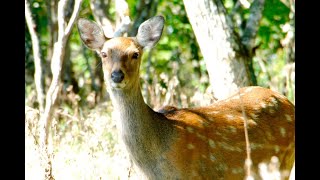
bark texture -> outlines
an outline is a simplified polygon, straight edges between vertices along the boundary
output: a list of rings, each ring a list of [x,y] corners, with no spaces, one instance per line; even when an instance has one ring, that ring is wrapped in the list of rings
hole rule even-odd
[[[232,25],[226,14],[224,6],[220,0],[199,0],[195,1],[191,0],[183,0],[188,17],[193,29],[205,61],[210,80],[211,87],[216,99],[222,99],[235,92],[240,87],[252,85],[253,83],[250,77],[250,72],[248,64],[247,66],[248,60],[245,50],[240,42],[239,37],[234,33]]]

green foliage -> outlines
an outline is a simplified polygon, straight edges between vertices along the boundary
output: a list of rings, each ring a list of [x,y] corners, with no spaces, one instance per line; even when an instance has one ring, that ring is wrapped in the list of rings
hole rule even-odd
[[[258,84],[259,85],[264,87],[268,87],[276,90],[280,92],[286,92],[284,85],[285,83],[285,67],[289,60],[288,60],[286,47],[280,43],[286,38],[287,32],[282,28],[287,24],[291,24],[292,19],[289,18],[290,8],[288,7],[279,0],[266,0],[265,3],[261,20],[260,21],[259,27],[255,41],[255,54],[253,58],[253,65]],[[239,24],[235,23],[235,31],[241,36],[246,26],[246,22],[250,14],[250,9],[245,9],[242,5],[235,7],[236,3],[239,3],[239,1],[231,0],[223,0],[224,4],[228,13],[235,22],[240,22]],[[291,92],[291,95],[287,94],[290,98],[291,101],[294,101],[294,97]],[[252,3],[254,0],[249,0],[248,2]],[[294,27],[292,26],[289,28],[294,29]]]
[[[263,15],[258,33],[257,40],[257,44],[261,43],[262,49],[270,49],[275,50],[279,48],[281,48],[280,41],[280,40],[284,38],[285,34],[282,30],[281,27],[283,25],[287,22],[289,21],[289,15],[290,9],[278,0],[268,0],[265,2],[265,6]]]
[[[163,35],[158,44],[150,53],[150,59],[147,51],[143,57],[143,62],[141,68],[141,75],[144,80],[142,83],[147,82],[147,86],[152,86],[152,83],[159,83],[164,89],[168,89],[168,81],[173,77],[177,77],[179,83],[175,86],[179,86],[183,94],[191,97],[195,90],[204,93],[209,84],[204,79],[208,80],[206,68],[194,34],[183,5],[183,1],[179,0],[168,1],[164,0],[158,0],[157,13],[165,17],[166,21]],[[285,38],[286,34],[282,29],[282,26],[290,21],[289,17],[290,9],[279,0],[266,0],[264,9],[256,41],[257,46],[256,55],[253,59],[255,71],[257,76],[259,85],[269,86],[270,77],[280,73],[286,63],[286,55],[281,44],[281,40]],[[93,70],[99,70],[101,68],[95,58],[95,52],[82,47],[83,46],[76,28],[74,28],[70,36],[70,45],[72,69],[74,76],[79,82],[81,102],[86,105],[86,97],[92,91],[90,75],[84,52],[88,58],[89,64]],[[42,0],[31,0],[33,17],[36,23],[36,30],[40,38],[40,44],[42,57],[45,68],[45,75],[50,75],[50,71],[49,64],[45,64],[50,61],[49,53],[56,38],[56,32],[50,32],[49,14],[46,1]],[[25,27],[25,43],[26,57],[25,61],[26,73],[26,86],[30,86],[33,82],[32,80],[34,72],[32,49],[31,41],[28,29]],[[223,2],[229,15],[240,16],[243,22],[234,28],[241,33],[249,14],[249,10],[242,7],[235,9],[236,0],[224,0]],[[84,0],[82,4],[82,9],[79,16],[93,19],[89,0]],[[137,15],[137,3],[141,3],[140,1],[128,0],[129,9],[131,20]],[[115,15],[114,2],[111,1],[110,7],[107,13],[114,19]],[[268,69],[268,72],[263,72],[259,64],[258,59],[264,63]],[[167,82],[163,79],[164,75],[160,77],[162,73],[168,78]],[[46,77],[46,87],[50,81],[50,78]],[[163,91],[163,96],[168,91]],[[184,106],[181,103],[177,106]],[[56,27],[52,30],[57,31]]]
[[[165,17],[166,21],[163,35],[158,44],[150,53],[146,52],[143,57],[143,61],[141,67],[141,75],[144,80],[142,83],[147,82],[147,86],[152,86],[157,82],[163,89],[162,98],[166,94],[168,87],[168,81],[174,77],[177,77],[179,83],[175,85],[183,92],[178,92],[188,96],[192,96],[196,90],[204,93],[209,84],[206,68],[194,34],[183,5],[183,1],[179,0],[168,1],[164,0],[158,0],[157,14],[161,14]],[[258,84],[264,86],[269,86],[270,78],[267,76],[272,76],[279,73],[286,63],[285,56],[280,41],[286,36],[286,32],[282,31],[282,26],[290,21],[289,17],[290,9],[278,0],[266,0],[262,18],[256,40],[256,45],[259,46],[253,59],[255,71],[258,79]],[[100,68],[95,58],[95,52],[84,48],[75,27],[70,36],[70,45],[72,69],[74,76],[79,81],[81,104],[86,104],[86,98],[92,90],[92,80],[88,68],[89,64],[94,72]],[[36,23],[36,29],[40,38],[40,43],[42,56],[45,67],[45,74],[49,75],[49,64],[45,64],[50,58],[48,53],[54,42],[56,37],[56,32],[50,32],[49,25],[48,9],[45,0],[31,0],[33,17]],[[26,71],[26,86],[30,86],[33,82],[32,81],[34,70],[31,39],[27,28],[25,28],[25,41],[26,57],[25,61]],[[236,1],[232,0],[224,0],[223,2],[227,11],[230,15],[242,17],[243,23],[239,26],[235,26],[236,31],[241,33],[249,14],[249,9],[240,8],[234,9]],[[91,19],[93,19],[89,0],[84,0],[82,4],[82,9],[79,16]],[[128,0],[131,20],[137,15],[137,3],[141,3],[140,1]],[[114,3],[112,0],[107,14],[114,19],[115,15]],[[267,72],[263,72],[257,59],[265,63],[266,67],[273,67]],[[89,63],[87,64],[84,53],[86,53]],[[46,78],[46,85],[51,79]],[[168,80],[163,79],[165,75]],[[183,106],[181,103],[177,106]],[[148,58],[149,54],[152,57]]]
[[[130,17],[136,17],[133,15],[136,15],[137,11],[136,10],[137,0],[127,0],[127,1],[129,8]]]
[[[84,166],[83,162],[77,162],[77,156],[72,153],[80,154],[84,151],[92,153],[92,157],[86,159],[88,163],[94,169],[96,164],[100,164],[99,157],[105,156],[106,161],[118,161],[112,157],[117,154],[115,149],[118,140],[114,126],[115,122],[111,122],[111,105],[109,101],[107,105],[102,105],[108,98],[104,84],[99,84],[99,78],[102,74],[101,60],[96,57],[96,52],[90,50],[82,44],[76,25],[75,25],[69,37],[69,46],[66,53],[70,53],[70,57],[65,59],[65,62],[70,62],[71,66],[62,74],[62,78],[69,77],[74,77],[79,88],[79,92],[73,94],[67,90],[72,84],[68,81],[63,81],[63,88],[59,96],[58,107],[64,113],[56,113],[57,122],[53,135],[58,137],[54,140],[57,157],[66,158],[71,162],[67,162],[61,166],[61,172],[65,171],[65,166],[70,164],[74,166],[75,177],[83,178],[83,172],[77,169],[79,164]],[[154,49],[143,54],[141,68],[141,83],[144,92],[151,96],[147,102],[152,106],[161,106],[166,103],[180,107],[193,106],[203,100],[198,98],[198,102],[189,100],[197,93],[205,94],[209,85],[209,80],[207,69],[185,10],[182,0],[158,0],[157,14],[165,16],[166,21],[162,37]],[[285,48],[281,43],[288,33],[283,30],[283,26],[291,21],[289,17],[290,9],[279,0],[266,0],[263,13],[255,43],[257,47],[253,60],[253,64],[259,85],[266,87],[274,87],[285,94],[294,102],[294,87],[288,86],[284,70],[288,62]],[[51,1],[37,0],[30,0],[31,8],[40,42],[43,67],[45,79],[45,90],[46,92],[51,81],[50,62],[53,45],[57,37],[57,26],[50,27],[49,17],[57,17],[57,14],[49,14],[46,2],[52,3]],[[37,108],[36,96],[34,80],[34,65],[31,39],[27,26],[25,26],[25,102],[27,106]],[[223,0],[228,14],[241,20],[240,24],[235,24],[235,31],[241,35],[249,14],[249,9],[239,8],[234,10],[237,0]],[[84,0],[80,11],[79,16],[94,20],[90,7],[90,0]],[[137,15],[137,4],[142,0],[127,0],[131,19],[135,19]],[[109,1],[111,3],[107,13],[114,21],[115,18],[114,1]],[[102,96],[96,100],[89,100],[94,91]],[[70,149],[63,154],[64,150],[58,150],[59,144]],[[109,171],[111,164],[101,163],[105,166],[104,171]],[[166,94],[170,94],[170,102],[165,101]],[[93,81],[99,86],[97,90],[93,88]],[[97,179],[93,172],[92,179]],[[93,73],[94,79],[90,79]],[[100,109],[92,109],[96,106]]]
[[[259,85],[273,88],[277,90],[286,94],[293,103],[294,101],[294,96],[291,91],[291,93],[287,94],[288,93],[284,84],[286,84],[286,69],[285,67],[289,60],[288,59],[285,48],[280,42],[287,36],[287,32],[283,30],[283,26],[291,21],[289,17],[290,9],[279,0],[266,0],[262,18],[260,24],[258,34],[256,40],[256,45],[260,47],[256,50],[256,56],[254,59],[256,74],[258,78]],[[265,73],[260,67],[259,63],[265,64],[266,68]]]

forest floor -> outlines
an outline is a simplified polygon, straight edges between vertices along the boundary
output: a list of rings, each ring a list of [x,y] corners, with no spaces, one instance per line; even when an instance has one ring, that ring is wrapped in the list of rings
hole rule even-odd
[[[53,119],[53,130],[51,135],[50,149],[53,154],[52,165],[53,175],[56,180],[61,180],[66,179],[70,180],[109,179],[130,179],[141,179],[132,167],[124,146],[118,137],[116,126],[116,122],[111,120],[112,114],[112,107],[110,102],[98,105],[86,115],[79,119],[67,117],[66,122],[56,122]],[[39,148],[37,140],[37,126],[39,117],[38,110],[26,106],[25,145],[25,176],[26,180],[42,180],[43,178]]]

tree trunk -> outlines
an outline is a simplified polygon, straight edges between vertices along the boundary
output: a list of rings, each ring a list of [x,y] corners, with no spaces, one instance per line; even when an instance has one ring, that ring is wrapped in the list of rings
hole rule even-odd
[[[45,172],[44,179],[46,180],[50,180],[54,179],[52,172],[52,163],[51,161],[52,157],[52,153],[49,147],[49,135],[52,119],[53,113],[55,109],[55,104],[58,97],[58,94],[60,90],[60,82],[61,70],[65,53],[65,47],[71,31],[75,21],[77,19],[82,0],[76,0],[74,6],[72,15],[68,23],[65,25],[65,7],[67,3],[67,0],[61,0],[58,4],[58,31],[59,29],[57,42],[55,42],[54,47],[51,63],[52,79],[50,86],[46,95],[46,102],[44,110],[40,117],[39,126],[40,126],[39,133],[40,147],[42,155],[42,159],[41,161]]]
[[[206,65],[210,80],[210,84],[215,98],[222,99],[230,95],[241,87],[255,84],[252,77],[252,73],[250,71],[250,65],[249,56],[246,49],[241,43],[240,39],[233,30],[233,25],[227,17],[225,8],[220,0],[183,0],[188,17],[193,29],[206,64]]]
[[[30,34],[32,42],[32,46],[34,59],[35,71],[34,77],[37,95],[37,99],[39,104],[39,109],[40,113],[43,113],[44,109],[44,102],[45,104],[44,97],[44,83],[43,68],[41,56],[40,41],[38,36],[35,30],[36,26],[35,22],[33,21],[29,2],[26,1],[28,0],[25,0],[25,15],[26,21]]]
[[[116,23],[113,23],[113,22],[110,17],[109,13],[107,13],[110,7],[109,2],[105,3],[105,1],[103,0],[90,0],[90,6],[91,10],[96,22],[100,25],[101,25],[104,32],[105,36],[109,38],[116,37],[120,37],[124,35],[128,31],[131,21],[130,17],[129,16],[129,8],[127,2],[124,0],[119,0],[115,1],[116,19]]]

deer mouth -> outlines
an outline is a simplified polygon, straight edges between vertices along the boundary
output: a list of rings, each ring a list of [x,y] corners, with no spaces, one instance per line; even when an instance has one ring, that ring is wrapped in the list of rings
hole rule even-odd
[[[127,83],[126,83],[123,81],[119,83],[113,82],[110,83],[111,87],[115,89],[123,89],[125,87]]]

